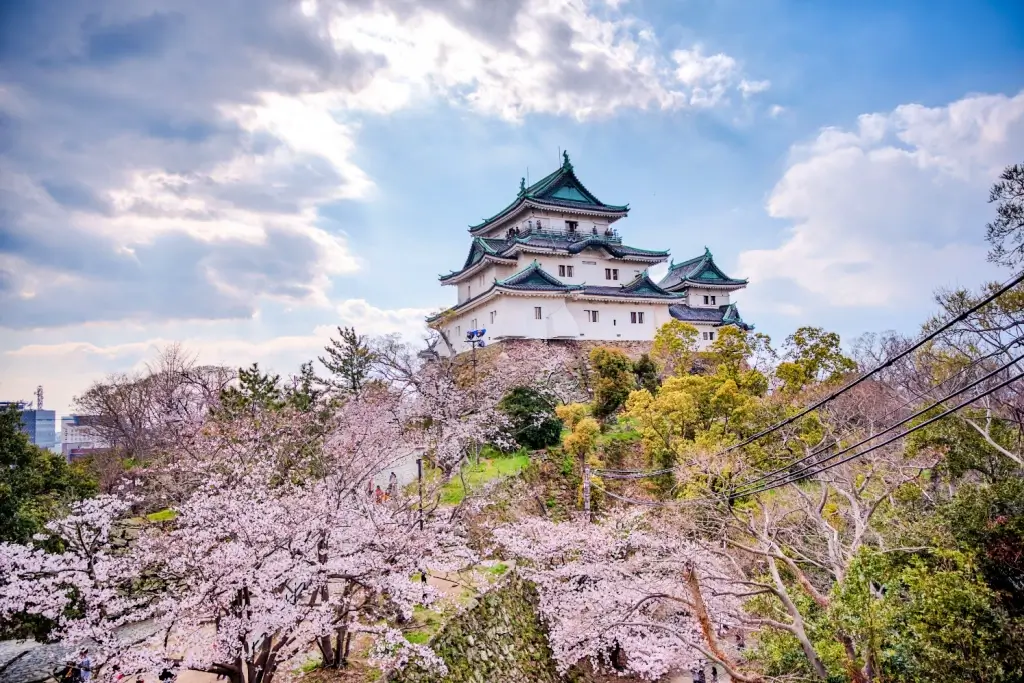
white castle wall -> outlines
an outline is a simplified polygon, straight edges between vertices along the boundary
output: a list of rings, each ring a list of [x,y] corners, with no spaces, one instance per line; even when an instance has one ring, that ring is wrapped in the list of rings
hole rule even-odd
[[[669,307],[666,303],[635,303],[607,301],[568,300],[563,296],[523,296],[502,294],[468,311],[451,317],[445,324],[445,329],[458,353],[471,348],[465,340],[465,333],[472,329],[486,329],[485,344],[505,337],[536,339],[562,339],[624,341],[650,341],[659,327],[670,320]],[[698,342],[701,349],[712,342],[703,338],[703,333],[715,333],[719,329],[710,325],[695,325],[702,334]],[[644,314],[644,323],[631,323],[633,312]],[[591,322],[587,310],[597,310],[598,322]],[[541,307],[541,319],[536,318],[535,307]]]

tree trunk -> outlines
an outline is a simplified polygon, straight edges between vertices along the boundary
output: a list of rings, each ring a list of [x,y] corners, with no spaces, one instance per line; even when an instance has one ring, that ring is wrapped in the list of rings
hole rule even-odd
[[[687,572],[685,577],[690,591],[696,617],[700,625],[702,633],[710,651],[727,672],[731,678],[742,683],[759,683],[764,680],[757,674],[747,675],[740,672],[737,667],[722,649],[715,634],[715,630],[703,598],[696,570],[691,567]]]
[[[335,668],[334,648],[333,648],[331,636],[321,636],[317,638],[317,646],[320,651],[324,667],[329,668]]]
[[[803,618],[796,606],[789,597],[784,583],[781,578],[775,558],[768,556],[768,565],[779,596],[792,622],[792,632],[800,644],[816,676],[822,680],[827,680],[828,676],[827,671],[806,634],[803,624]]]

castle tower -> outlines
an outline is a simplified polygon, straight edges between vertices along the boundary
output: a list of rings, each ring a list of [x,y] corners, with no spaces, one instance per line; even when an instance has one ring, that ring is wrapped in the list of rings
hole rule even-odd
[[[716,328],[733,324],[749,330],[730,299],[732,292],[745,287],[748,281],[729,278],[715,265],[711,253],[670,266],[668,274],[658,284],[651,280],[646,269],[669,259],[669,251],[642,249],[625,245],[614,223],[628,215],[629,206],[604,204],[580,182],[566,152],[561,167],[528,187],[522,179],[516,199],[495,215],[469,228],[472,243],[461,269],[439,277],[441,284],[457,288],[457,304],[428,320],[429,325],[445,334],[458,353],[469,348],[465,335],[470,330],[487,329],[486,341],[513,339],[650,341],[658,327],[674,317],[695,325],[701,333],[701,346],[713,341]]]

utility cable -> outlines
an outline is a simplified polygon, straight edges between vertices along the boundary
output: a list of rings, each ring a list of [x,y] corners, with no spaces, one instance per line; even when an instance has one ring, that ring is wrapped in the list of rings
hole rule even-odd
[[[754,489],[725,495],[707,496],[699,498],[674,501],[644,501],[621,496],[592,483],[592,486],[614,498],[627,502],[652,507],[679,507],[705,503],[723,502],[756,495],[800,481],[832,469],[890,444],[932,424],[945,417],[960,410],[974,402],[1024,377],[1023,371],[974,396],[966,398],[958,404],[882,442],[823,467],[818,467],[826,461],[808,467],[796,473],[792,473],[783,480],[763,485]],[[931,410],[963,390],[948,395],[926,410]],[[857,446],[847,448],[831,457],[837,457]],[[872,440],[881,434],[877,434],[867,440]]]
[[[1002,382],[974,397],[969,397],[960,403],[927,420],[912,427],[905,432],[895,435],[884,441],[827,466],[808,473],[803,473],[774,485],[768,486],[752,491],[731,495],[730,499],[737,497],[746,497],[784,486],[824,472],[890,444],[951,414],[958,411],[972,403],[1024,377],[1024,371]]]
[[[826,396],[816,401],[792,415],[758,432],[745,440],[719,451],[714,457],[719,457],[755,442],[785,426],[791,424],[816,409],[851,390],[899,360],[907,356],[1003,295],[1017,285],[1024,281],[1024,271],[1008,280],[998,289],[964,311],[951,318],[939,327],[923,336],[910,346],[887,359],[871,370]]]
[[[983,376],[908,416],[879,432],[864,438],[857,443],[846,447],[836,453],[805,468],[815,467],[829,461],[884,435],[942,405],[947,401],[964,393],[984,382],[1018,362],[1024,358],[1024,352]],[[785,478],[793,474],[791,470],[794,466],[799,465],[819,455],[831,446],[817,449],[800,459],[776,470],[741,485],[734,495],[743,495],[743,488],[757,488],[756,484],[766,479],[779,478],[775,476],[783,472]]]

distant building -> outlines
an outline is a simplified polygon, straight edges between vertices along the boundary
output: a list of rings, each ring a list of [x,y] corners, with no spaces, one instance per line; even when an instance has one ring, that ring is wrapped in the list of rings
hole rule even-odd
[[[6,410],[13,405],[20,411],[22,431],[28,435],[30,442],[42,448],[53,450],[57,443],[55,426],[56,422],[55,410],[26,409],[26,403],[22,401],[2,401],[0,405],[0,410]]]
[[[69,460],[85,456],[99,450],[107,449],[108,445],[101,437],[95,426],[97,418],[93,416],[83,415],[70,415],[61,418],[61,452]]]

